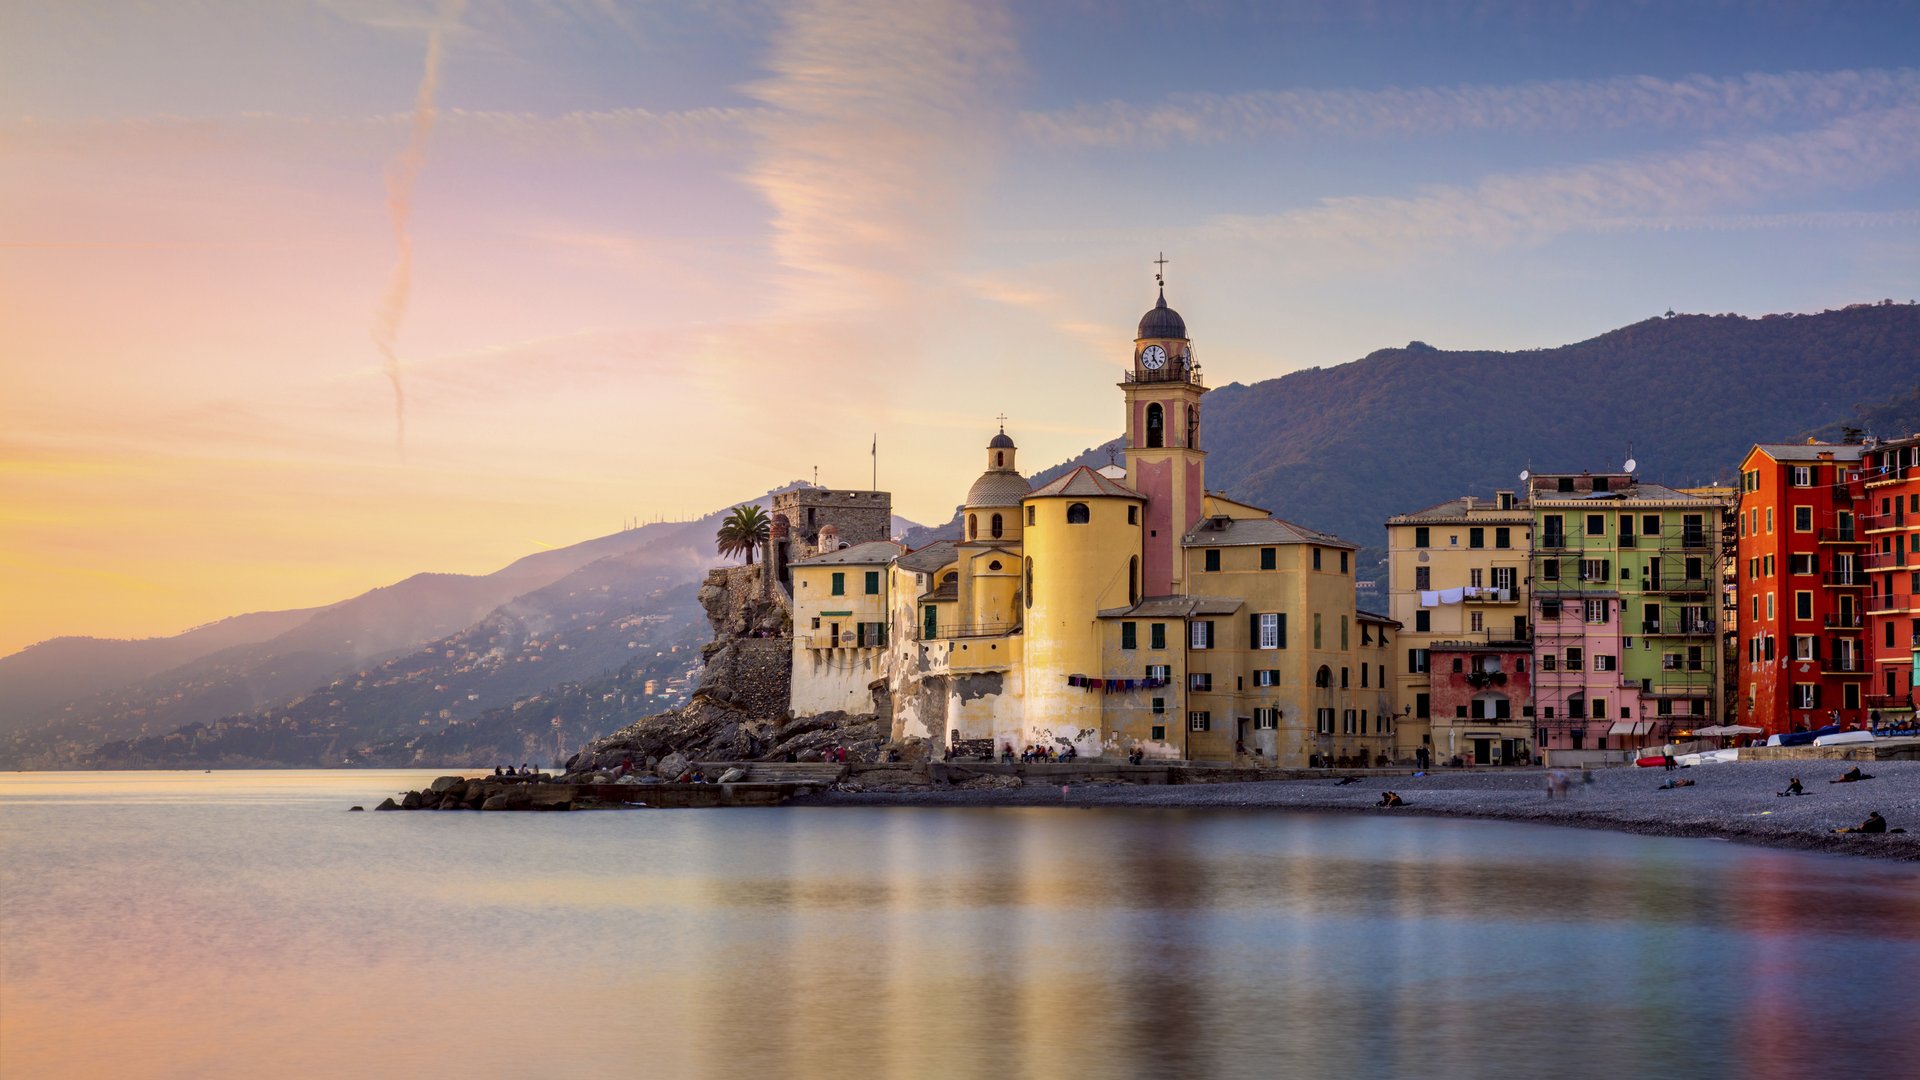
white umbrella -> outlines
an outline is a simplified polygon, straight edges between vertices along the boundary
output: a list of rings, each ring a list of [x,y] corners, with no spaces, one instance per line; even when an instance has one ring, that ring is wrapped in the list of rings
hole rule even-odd
[[[1727,735],[1758,734],[1763,733],[1761,728],[1744,725],[1728,725],[1719,729],[1719,733]]]

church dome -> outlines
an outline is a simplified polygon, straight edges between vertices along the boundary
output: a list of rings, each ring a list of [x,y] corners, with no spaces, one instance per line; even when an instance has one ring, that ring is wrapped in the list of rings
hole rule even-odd
[[[1018,507],[1031,490],[1031,484],[1015,471],[990,470],[979,477],[968,491],[965,505],[970,508]]]
[[[1139,323],[1137,339],[1162,338],[1183,339],[1187,337],[1184,321],[1179,313],[1168,307],[1162,289],[1156,306],[1144,315]]]
[[[991,439],[988,445],[988,449],[1015,449],[1015,442],[1005,433],[1004,428]]]

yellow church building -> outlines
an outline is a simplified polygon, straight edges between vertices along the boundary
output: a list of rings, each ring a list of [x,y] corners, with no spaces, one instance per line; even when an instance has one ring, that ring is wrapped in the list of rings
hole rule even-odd
[[[1118,757],[1139,750],[1154,758],[1242,764],[1377,763],[1392,756],[1395,730],[1395,621],[1355,608],[1354,543],[1273,517],[1267,511],[1206,490],[1200,418],[1205,385],[1182,317],[1167,305],[1163,292],[1139,325],[1121,388],[1126,414],[1125,467],[1077,468],[1035,489],[1018,471],[1014,440],[1002,429],[986,445],[986,467],[961,504],[961,537],[909,551],[877,542],[822,552],[791,564],[794,624],[793,705],[795,713],[884,711],[897,739],[919,738],[967,753],[1071,745],[1080,755]]]

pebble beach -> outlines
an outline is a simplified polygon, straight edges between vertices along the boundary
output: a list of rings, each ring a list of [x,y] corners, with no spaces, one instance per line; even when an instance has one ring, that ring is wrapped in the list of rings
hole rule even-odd
[[[1368,776],[1343,786],[1337,778],[1162,786],[1098,782],[1061,787],[1037,781],[1020,786],[979,790],[945,789],[822,793],[797,800],[796,805],[1074,806],[1261,809],[1465,817],[1606,829],[1652,835],[1712,838],[1770,846],[1920,862],[1920,761],[1861,762],[1872,781],[1833,783],[1853,762],[1807,759],[1801,761],[1706,764],[1685,769],[1607,768],[1584,774],[1572,769],[1566,797],[1548,798],[1548,770],[1433,770],[1420,777],[1408,773]],[[1832,830],[1860,824],[1871,811],[1878,811],[1899,834],[1838,834]],[[1384,790],[1397,791],[1406,805],[1388,810],[1376,806]],[[1807,794],[1795,797],[1777,795],[1797,775]],[[1661,790],[1669,779],[1693,780],[1691,786]]]

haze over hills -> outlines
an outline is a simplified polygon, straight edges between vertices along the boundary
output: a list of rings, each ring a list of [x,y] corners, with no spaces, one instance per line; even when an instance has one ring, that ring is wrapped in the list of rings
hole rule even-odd
[[[656,523],[528,556],[490,575],[420,574],[329,607],[239,617],[170,638],[131,642],[71,638],[42,643],[0,661],[0,761],[57,764],[113,739],[268,711],[343,679],[371,675],[377,684],[394,676],[373,673],[434,641],[464,657],[475,635],[498,638],[481,651],[510,650],[556,627],[610,612],[614,617],[640,611],[654,594],[696,582],[714,562],[713,534],[724,509],[692,521]],[[459,702],[458,715],[471,715],[564,679],[589,677],[628,662],[622,637],[620,656],[564,648],[565,662],[536,669],[552,676],[497,678]],[[395,693],[364,698],[385,719],[417,720]],[[699,615],[683,603],[670,614],[675,626],[691,625]],[[122,653],[136,661],[123,669],[112,667]],[[749,501],[769,505],[770,493]]]

